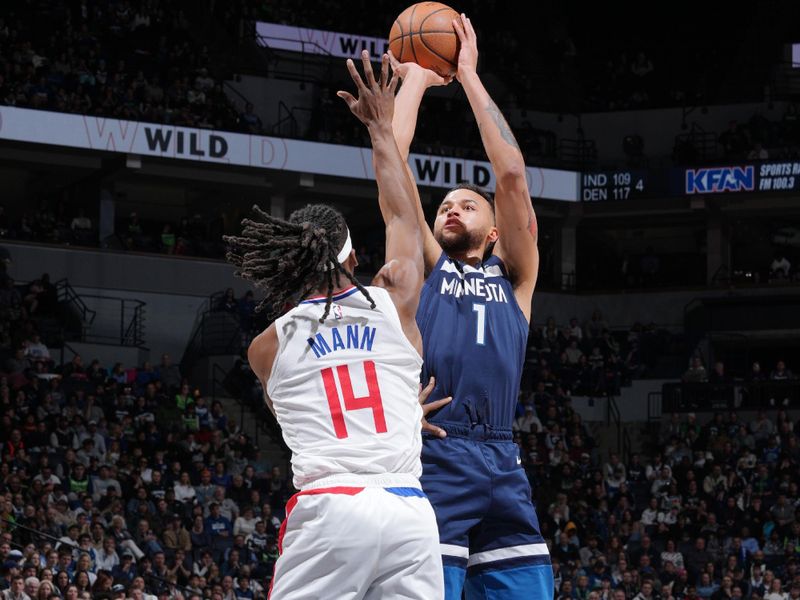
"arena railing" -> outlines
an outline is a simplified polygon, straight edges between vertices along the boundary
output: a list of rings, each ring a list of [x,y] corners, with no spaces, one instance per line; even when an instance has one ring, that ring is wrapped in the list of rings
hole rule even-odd
[[[297,120],[292,110],[281,100],[278,101],[278,111],[277,120],[271,127],[269,132],[273,135],[279,135],[294,138],[298,137],[298,130],[299,128]],[[283,129],[283,125],[287,123],[291,126],[287,134]]]
[[[58,280],[55,284],[58,303],[65,303],[72,308],[75,309],[80,316],[83,323],[90,324],[94,321],[97,313],[88,307],[81,297],[74,289],[66,278]]]
[[[719,384],[713,383],[667,383],[662,386],[662,414],[690,412],[706,412],[736,410],[763,410],[787,408],[796,409],[800,407],[800,380],[771,380],[760,382],[747,382],[743,381]]]
[[[135,347],[143,347],[145,343],[144,336],[145,324],[145,302],[128,298],[90,294],[80,294],[83,300],[94,300],[87,303],[94,305],[95,316],[89,326],[85,327],[82,342]]]
[[[271,54],[270,62],[277,63],[284,61],[291,63],[299,63],[299,74],[294,70],[285,71],[268,67],[272,75],[287,79],[295,79],[302,82],[321,82],[328,83],[332,82],[332,66],[335,57],[326,49],[315,42],[260,35],[256,34],[254,40],[259,48],[268,50]],[[299,45],[299,51],[295,52],[289,51],[278,51],[270,46],[269,40],[289,42]],[[324,70],[324,77],[312,76],[310,66],[323,64]],[[293,57],[299,55],[299,59]]]
[[[61,279],[55,283],[58,302],[75,311],[81,322],[81,341],[89,343],[107,344],[142,348],[145,343],[144,337],[146,310],[146,303],[139,300],[93,294],[79,294],[69,283],[67,279]]]
[[[785,61],[775,65],[771,74],[771,89],[775,99],[787,98],[788,99],[795,99],[800,93],[800,66],[789,61]]]
[[[607,396],[607,425],[613,425],[616,431],[616,450],[623,458],[627,463],[632,451],[632,442],[629,430],[624,425],[621,418],[621,413],[615,397],[612,395]]]

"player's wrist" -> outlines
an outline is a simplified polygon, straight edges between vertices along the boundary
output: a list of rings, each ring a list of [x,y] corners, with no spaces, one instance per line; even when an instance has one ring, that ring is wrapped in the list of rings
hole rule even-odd
[[[370,136],[379,138],[382,136],[386,136],[393,137],[393,132],[391,120],[379,119],[380,120],[371,121],[367,126]]]
[[[402,78],[403,86],[404,88],[413,87],[418,87],[422,92],[431,85],[428,73],[425,69],[416,65],[412,65],[407,70],[405,75]]]
[[[459,65],[456,76],[462,83],[466,79],[473,78],[477,79],[478,76],[476,67],[470,66],[463,66]]]

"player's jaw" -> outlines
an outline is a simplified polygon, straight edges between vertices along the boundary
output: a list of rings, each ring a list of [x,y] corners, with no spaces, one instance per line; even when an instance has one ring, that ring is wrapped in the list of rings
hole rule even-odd
[[[486,236],[480,231],[468,230],[463,223],[452,223],[434,230],[434,237],[444,251],[449,255],[455,258],[459,258],[463,255],[481,250],[485,244]]]

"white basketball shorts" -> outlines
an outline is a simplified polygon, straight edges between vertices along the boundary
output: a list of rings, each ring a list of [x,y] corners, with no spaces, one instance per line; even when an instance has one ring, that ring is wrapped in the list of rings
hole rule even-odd
[[[276,564],[269,600],[442,600],[444,595],[443,573],[437,525],[432,507],[414,477],[388,476],[382,479],[383,485],[352,486],[339,484],[344,480],[339,476],[325,477],[325,487],[308,488],[293,496],[287,504],[286,517],[280,529],[279,546],[280,556]]]

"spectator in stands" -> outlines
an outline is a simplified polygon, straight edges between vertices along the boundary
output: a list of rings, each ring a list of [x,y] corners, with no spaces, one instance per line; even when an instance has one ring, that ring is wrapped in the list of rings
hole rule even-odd
[[[107,495],[108,489],[113,488],[121,498],[122,492],[121,487],[118,481],[111,476],[111,469],[109,465],[103,463],[99,470],[99,475],[93,478],[92,481],[93,497],[96,502],[98,502]],[[96,423],[94,427],[96,430]]]
[[[183,520],[180,514],[175,513],[171,515],[168,521],[167,526],[163,534],[164,545],[164,549],[173,556],[180,552],[191,552],[192,548],[191,533],[183,526]]]
[[[143,229],[137,212],[133,211],[129,216],[123,232],[125,243],[125,248],[130,250],[138,248],[143,245]]]
[[[5,371],[10,375],[22,375],[31,368],[31,360],[26,356],[25,349],[26,348],[20,347],[14,351],[14,355],[7,360],[5,364]]]
[[[174,390],[177,391],[181,384],[182,380],[179,367],[171,362],[171,358],[170,355],[165,353],[161,357],[161,362],[157,370],[157,377],[162,383],[167,392],[170,393]]]
[[[199,484],[195,486],[196,500],[198,505],[205,507],[211,500],[216,486],[212,481],[212,472],[208,469],[203,469],[200,475],[200,480]]]
[[[763,161],[769,159],[769,154],[767,150],[763,147],[761,141],[756,141],[753,145],[746,158],[751,161]]]
[[[763,381],[766,379],[765,375],[762,370],[759,362],[755,361],[752,365],[749,373],[747,379],[749,382],[756,383]]]
[[[780,250],[777,250],[774,255],[772,263],[770,265],[770,280],[788,280],[791,269],[791,264],[786,257],[784,252]]]
[[[73,218],[70,224],[70,228],[76,235],[81,233],[88,232],[92,229],[92,220],[86,216],[83,208],[81,207],[78,211],[77,215]]]
[[[34,333],[29,340],[24,343],[24,355],[31,363],[40,362],[46,363],[48,367],[51,363],[51,358],[49,350],[46,345],[42,342],[41,337],[38,333]]]
[[[177,241],[176,236],[172,229],[172,224],[166,223],[163,227],[160,238],[161,246],[164,253],[170,255],[175,254],[175,252]]]
[[[259,116],[254,111],[254,107],[252,103],[248,102],[247,101],[244,112],[240,114],[240,123],[241,121],[243,131],[254,134],[260,134],[262,131],[263,125]]]
[[[603,332],[604,331],[609,329],[607,322],[603,318],[601,311],[595,309],[592,314],[590,320],[586,323],[584,327],[586,334],[589,339],[593,339],[601,337]]]
[[[219,484],[214,491],[211,502],[207,505],[207,516],[211,516],[211,509],[213,505],[217,506],[219,514],[230,522],[232,531],[232,525],[239,513],[239,508],[235,502],[226,496],[226,488]],[[222,462],[218,463],[224,465]]]
[[[569,344],[565,351],[567,362],[567,364],[572,365],[578,365],[581,359],[585,355],[579,347],[579,341],[576,339],[572,339]]]
[[[255,309],[256,305],[253,292],[248,289],[237,302],[237,308],[240,324],[244,337],[242,341],[242,347],[247,347],[251,339],[254,326]]]
[[[196,496],[196,492],[191,483],[189,473],[185,471],[183,471],[180,476],[180,480],[174,483],[175,500],[186,505],[191,505],[194,503]]]
[[[81,357],[79,354],[75,354],[70,363],[63,367],[62,372],[62,378],[70,378],[76,380],[86,380],[86,371]]]
[[[25,591],[25,583],[24,579],[21,575],[17,574],[10,577],[10,587],[2,592],[3,600],[31,600],[31,598]],[[9,569],[8,565],[6,568]]]
[[[212,501],[208,507],[208,514],[203,527],[208,530],[211,536],[211,542],[212,548],[216,551],[216,555],[220,556],[223,550],[231,546],[232,542],[233,529],[230,519],[222,515],[220,511],[220,505],[216,502]]]
[[[571,317],[569,324],[569,333],[568,338],[573,338],[580,342],[583,338],[583,332],[582,328],[579,324],[577,317]]]
[[[524,414],[516,419],[513,424],[512,429],[515,431],[519,431],[525,433],[537,433],[542,431],[542,424],[536,415],[534,407],[532,404],[526,404],[524,410]]]
[[[223,297],[219,300],[216,310],[232,313],[236,313],[238,308],[238,304],[233,288],[227,288]]]
[[[34,280],[28,285],[27,290],[22,299],[25,308],[28,315],[32,315],[36,314],[39,308],[41,299],[44,294],[44,288],[40,280]]]
[[[746,141],[739,125],[736,120],[731,120],[728,125],[728,129],[721,134],[719,138],[719,142],[723,147],[724,153],[726,158],[740,159],[744,156],[744,152],[746,145]]]
[[[189,405],[194,403],[195,399],[188,383],[181,384],[180,390],[175,397],[175,403],[178,410],[184,412]]]
[[[708,379],[706,370],[699,356],[694,356],[691,360],[689,369],[683,375],[682,380],[686,383],[699,383],[706,382]]]
[[[785,381],[795,379],[791,371],[792,370],[787,369],[785,362],[782,360],[777,361],[775,369],[770,373],[770,380],[775,381]]]
[[[708,378],[709,383],[720,385],[724,385],[730,383],[731,379],[727,374],[725,370],[725,364],[721,361],[715,361],[714,368]]]

